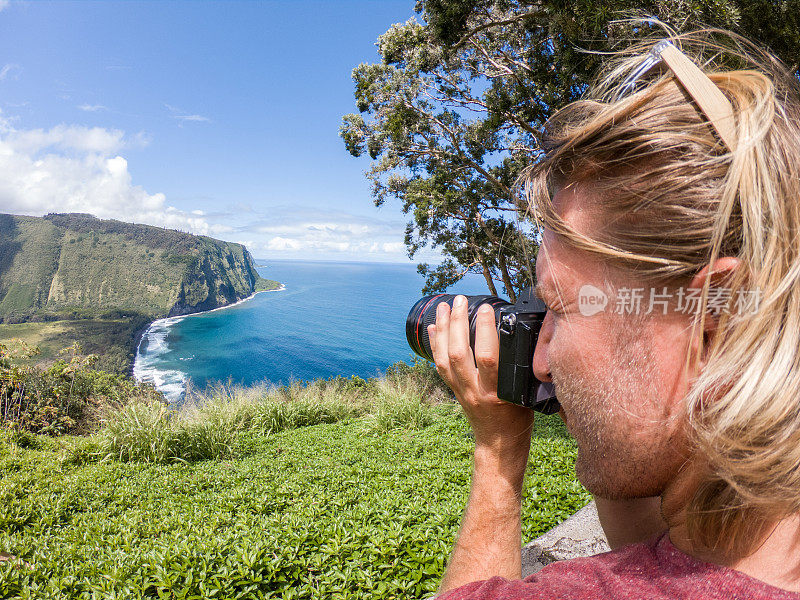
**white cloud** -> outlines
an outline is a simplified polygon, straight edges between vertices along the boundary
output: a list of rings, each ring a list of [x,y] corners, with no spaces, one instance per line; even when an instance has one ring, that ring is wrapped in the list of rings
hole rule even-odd
[[[10,0],[0,0],[0,12],[1,12],[9,6],[10,2]]]
[[[330,260],[396,261],[403,262],[408,260],[404,243],[405,223],[398,220],[389,220],[376,216],[357,215],[334,209],[317,208],[307,209],[281,207],[273,210],[259,222],[252,222],[252,218],[248,217],[249,224],[238,229],[238,234],[245,234],[253,240],[248,247],[258,258],[298,258],[320,257]],[[422,252],[416,259],[439,261],[438,253]]]
[[[307,234],[322,238],[363,236],[375,233],[376,227],[361,223],[307,221],[293,224],[270,224],[258,227],[257,232],[265,234],[282,234],[305,235]]]
[[[96,105],[83,104],[76,107],[82,111],[89,112],[96,112],[100,111],[107,110],[106,106],[98,104]]]
[[[210,225],[209,230],[211,234],[216,235],[221,235],[230,233],[235,231],[234,227],[228,225],[217,223]],[[195,214],[203,211],[190,211]]]
[[[22,71],[22,67],[20,65],[12,63],[6,63],[0,70],[0,81],[4,80],[10,76],[13,76],[14,78],[18,77],[18,74]],[[0,2],[0,12],[4,7]]]
[[[299,240],[277,236],[268,240],[266,244],[265,249],[273,251],[300,250],[303,246]]]
[[[174,106],[165,103],[165,107],[172,113],[171,117],[182,122],[210,122],[211,120],[207,117],[197,114],[190,114],[183,110]]]
[[[210,119],[204,116],[196,114],[190,114],[188,115],[176,115],[173,117],[181,121],[202,122],[210,122]]]
[[[391,254],[404,253],[405,251],[405,246],[403,242],[386,242],[382,244],[380,248],[382,252]]]
[[[0,129],[3,144],[13,152],[32,155],[47,151],[54,151],[84,153],[94,153],[106,155],[119,151],[125,146],[124,131],[95,127],[91,128],[83,126],[71,125],[59,125],[47,130],[43,129],[19,130],[8,127]]]
[[[168,206],[164,194],[156,193],[152,194],[132,183],[127,161],[119,152],[130,145],[142,143],[143,136],[136,136],[129,142],[122,131],[69,125],[61,125],[48,129],[17,130],[11,127],[8,120],[0,116],[0,212],[41,215],[51,212],[87,212],[99,217],[156,225],[206,234],[210,233],[211,227],[205,218]]]

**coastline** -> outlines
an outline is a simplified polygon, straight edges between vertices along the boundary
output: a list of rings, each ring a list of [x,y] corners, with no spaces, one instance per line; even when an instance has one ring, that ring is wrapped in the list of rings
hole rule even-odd
[[[179,399],[185,389],[185,375],[179,371],[164,373],[164,375],[179,379],[179,382],[170,383],[159,377],[160,373],[156,370],[142,367],[140,360],[141,356],[140,352],[142,343],[146,339],[150,341],[151,334],[153,334],[153,342],[157,345],[162,343],[166,351],[166,336],[171,326],[187,318],[230,308],[245,303],[261,293],[277,292],[286,290],[285,284],[281,284],[279,288],[271,290],[259,290],[233,303],[211,309],[170,317],[162,317],[151,322],[138,333],[136,338],[134,359],[130,368],[130,374],[136,381],[151,383],[170,401]],[[182,389],[178,394],[174,391],[179,385]],[[158,337],[157,333],[164,333]],[[168,389],[172,387],[172,392]],[[175,397],[170,399],[170,395]]]
[[[134,378],[134,369],[138,355],[139,347],[144,336],[151,326],[156,321],[152,321],[142,327],[135,333],[133,346],[134,350],[134,356],[127,369],[127,375],[132,378]]]

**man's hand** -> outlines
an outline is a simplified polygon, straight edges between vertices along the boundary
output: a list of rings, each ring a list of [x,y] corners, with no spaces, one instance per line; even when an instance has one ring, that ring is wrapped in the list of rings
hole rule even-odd
[[[446,302],[438,305],[436,324],[427,327],[434,358],[439,373],[452,389],[465,412],[475,435],[475,458],[470,496],[459,534],[440,588],[443,592],[476,580],[484,580],[496,575],[518,579],[521,575],[521,491],[528,458],[534,411],[498,400],[496,393],[499,352],[499,344],[493,310],[485,305],[477,314],[474,356],[470,347],[466,297],[456,296],[452,313]]]
[[[530,409],[502,401],[497,398],[497,383],[499,352],[499,343],[493,309],[485,304],[478,311],[476,322],[475,351],[474,355],[469,343],[469,329],[466,297],[456,296],[452,313],[448,304],[443,302],[438,305],[436,324],[427,326],[434,360],[439,373],[453,391],[464,410],[475,435],[476,448],[485,448],[504,456],[508,454],[522,454],[527,459],[534,413]]]

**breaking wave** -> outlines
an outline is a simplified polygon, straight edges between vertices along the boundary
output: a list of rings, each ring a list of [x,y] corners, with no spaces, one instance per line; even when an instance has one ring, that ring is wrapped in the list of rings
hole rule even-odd
[[[172,403],[179,402],[184,397],[189,377],[182,370],[163,368],[163,358],[169,350],[168,339],[171,327],[185,319],[199,315],[226,309],[239,305],[253,298],[256,294],[271,291],[282,291],[286,289],[283,284],[279,289],[260,292],[256,292],[245,298],[226,306],[187,315],[159,319],[151,323],[143,334],[137,347],[133,369],[133,376],[138,381],[151,384],[164,395],[168,402]],[[193,356],[178,359],[182,361],[193,360]]]

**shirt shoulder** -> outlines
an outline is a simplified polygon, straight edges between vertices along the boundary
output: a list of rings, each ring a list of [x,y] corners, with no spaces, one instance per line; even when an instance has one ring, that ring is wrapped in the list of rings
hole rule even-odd
[[[440,596],[438,600],[552,600],[568,598],[575,600],[597,600],[604,599],[629,600],[647,598],[653,600],[681,599],[702,600],[727,600],[731,598],[747,598],[751,600],[800,600],[800,595],[775,588],[739,572],[698,560],[680,551],[671,544],[668,535],[664,534],[646,543],[636,544],[598,555],[550,564],[537,573],[523,580],[512,581],[497,577],[484,581],[472,583]]]
[[[585,558],[574,559],[550,564],[535,574],[523,580],[509,580],[495,576],[488,580],[471,583],[438,597],[437,600],[494,600],[529,599],[544,600],[569,598],[573,600],[597,600],[603,598],[629,598],[621,593],[626,586],[628,569],[641,570],[647,562],[646,555],[647,549],[643,544],[636,548],[629,546],[623,549]],[[640,560],[630,564],[632,555],[640,555]],[[635,597],[642,598],[640,589]]]

